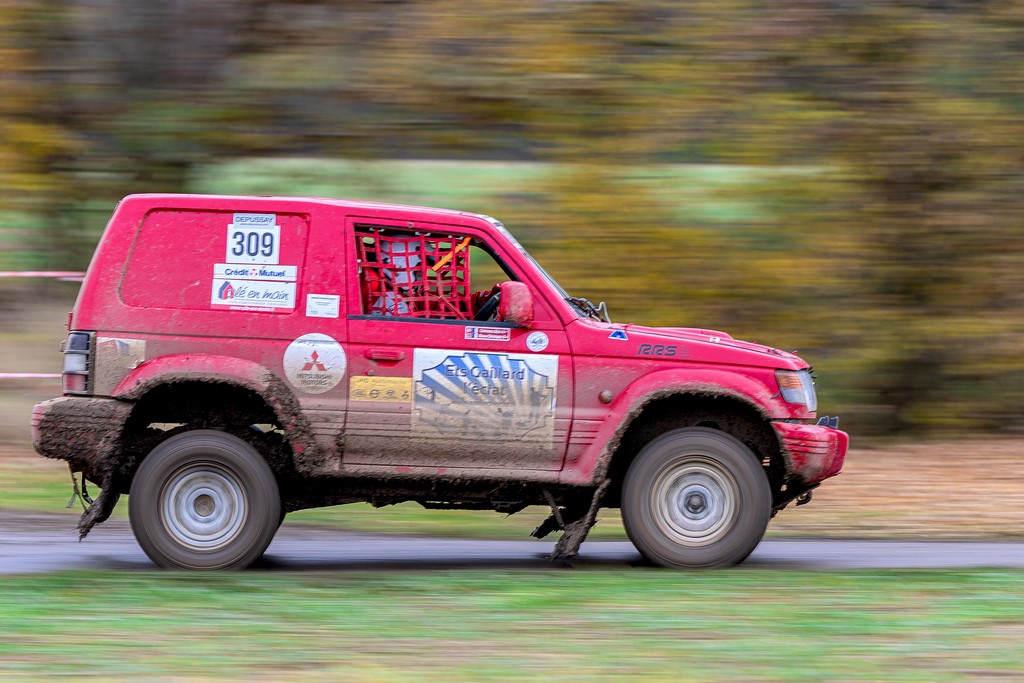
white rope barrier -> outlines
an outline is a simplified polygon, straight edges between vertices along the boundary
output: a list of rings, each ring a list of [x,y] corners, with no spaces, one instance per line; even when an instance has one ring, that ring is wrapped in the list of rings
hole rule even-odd
[[[0,278],[51,278],[74,281],[81,281],[85,273],[77,271],[0,271]]]

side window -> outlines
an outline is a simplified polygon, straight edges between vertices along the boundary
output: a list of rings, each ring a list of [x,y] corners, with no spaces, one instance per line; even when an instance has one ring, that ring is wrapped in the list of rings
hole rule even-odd
[[[119,290],[120,298],[127,306],[193,310],[237,310],[290,315],[296,311],[298,281],[302,280],[308,233],[308,218],[297,214],[175,209],[155,209],[148,213],[138,229]]]
[[[473,264],[471,274],[471,289],[475,292],[489,290],[497,283],[515,278],[511,277],[498,263],[490,253],[476,244],[470,246],[471,259]]]
[[[355,231],[362,312],[368,315],[392,316],[427,319],[472,320],[493,284],[510,278],[490,254],[472,237],[443,233],[411,232],[381,227],[359,225]]]

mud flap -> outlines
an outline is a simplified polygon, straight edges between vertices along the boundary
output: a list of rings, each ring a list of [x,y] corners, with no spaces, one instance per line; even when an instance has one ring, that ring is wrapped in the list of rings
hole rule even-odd
[[[550,557],[552,562],[568,562],[574,560],[578,555],[579,549],[596,522],[596,517],[602,499],[611,481],[610,478],[606,480],[595,490],[589,508],[583,516],[575,521],[569,522],[564,525],[564,533],[558,541]]]
[[[87,500],[88,504],[79,520],[77,527],[79,534],[79,541],[83,540],[95,525],[106,521],[110,516],[121,494],[113,492],[115,487],[111,477],[104,478],[101,484],[101,490],[96,499],[90,499],[86,490],[85,477],[83,472],[81,492],[80,493],[75,476],[75,472],[69,464],[74,490],[69,506],[73,503],[76,497],[82,500],[84,507]]]

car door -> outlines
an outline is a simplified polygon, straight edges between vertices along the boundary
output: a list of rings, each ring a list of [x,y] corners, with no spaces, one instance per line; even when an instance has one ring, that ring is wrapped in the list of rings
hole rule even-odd
[[[450,226],[422,225],[377,219],[352,219],[351,232],[355,236],[357,263],[353,262],[348,315],[350,362],[350,389],[343,461],[347,465],[378,465],[431,468],[437,472],[458,469],[560,470],[562,466],[571,414],[572,367],[566,335],[555,316],[539,307],[538,320],[529,329],[496,320],[473,321],[474,314],[488,294],[473,296],[475,289],[488,290],[495,280],[518,280],[520,276],[508,266],[508,255],[485,238],[486,231]]]

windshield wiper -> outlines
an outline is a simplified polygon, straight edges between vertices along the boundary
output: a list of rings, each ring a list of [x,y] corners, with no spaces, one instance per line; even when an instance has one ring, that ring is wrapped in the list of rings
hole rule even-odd
[[[570,297],[565,299],[575,306],[583,313],[596,320],[611,323],[610,317],[604,300],[595,306],[592,302],[585,298],[581,297]]]

